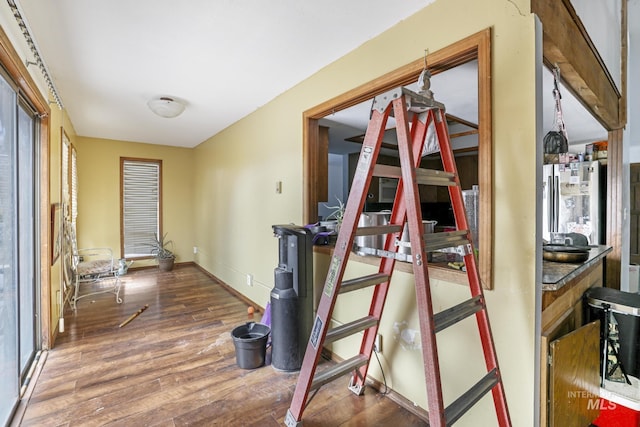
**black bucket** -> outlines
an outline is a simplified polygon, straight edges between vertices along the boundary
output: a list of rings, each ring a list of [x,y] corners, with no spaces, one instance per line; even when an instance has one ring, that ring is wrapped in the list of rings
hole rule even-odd
[[[254,369],[263,366],[265,362],[266,349],[268,337],[270,333],[270,328],[264,324],[252,322],[249,322],[244,325],[239,326],[234,329],[231,334],[233,338],[236,354],[236,362],[239,367],[245,369]]]

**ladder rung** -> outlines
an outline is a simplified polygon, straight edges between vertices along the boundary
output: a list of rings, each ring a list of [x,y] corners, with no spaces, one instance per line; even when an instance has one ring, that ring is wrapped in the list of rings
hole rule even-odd
[[[455,174],[448,172],[437,170],[416,168],[416,182],[423,185],[444,186],[456,186],[455,178]]]
[[[375,164],[372,174],[374,176],[388,178],[392,178],[401,179],[401,168],[399,167],[387,165],[379,164]]]
[[[311,384],[310,390],[314,390],[326,384],[343,375],[361,367],[368,363],[368,358],[361,354],[359,354],[353,357],[335,365],[315,375]]]
[[[359,236],[380,235],[399,232],[401,231],[403,227],[399,225],[395,225],[391,224],[392,225],[384,225],[363,227],[359,227],[356,229],[355,236]]]
[[[429,233],[425,234],[425,248],[428,253],[435,250],[466,245],[470,243],[467,237],[469,233],[465,230],[459,230],[451,232]]]
[[[362,331],[376,325],[378,322],[378,318],[371,316],[367,316],[362,318],[345,324],[332,329],[327,332],[324,344],[330,343]]]
[[[484,308],[484,305],[481,300],[479,295],[448,309],[442,311],[434,315],[435,332],[439,332],[468,317],[476,313]]]
[[[494,369],[488,373],[482,379],[445,409],[445,417],[448,425],[452,425],[485,395],[489,391],[498,384],[499,380],[497,369]]]
[[[416,168],[416,182],[423,185],[444,186],[456,186],[455,178],[455,174],[448,172],[439,170]],[[399,167],[386,165],[376,164],[373,171],[374,176],[390,178],[401,178],[401,168]]]
[[[389,280],[389,276],[385,274],[381,273],[376,273],[370,275],[348,280],[342,282],[340,289],[340,293],[348,292],[383,283]]]

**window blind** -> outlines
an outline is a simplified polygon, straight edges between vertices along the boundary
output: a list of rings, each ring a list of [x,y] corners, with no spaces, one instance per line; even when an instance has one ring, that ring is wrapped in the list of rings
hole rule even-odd
[[[62,142],[61,165],[61,181],[62,201],[68,205],[70,201],[69,194],[69,183],[68,179],[69,169],[69,161],[70,143],[63,132]]]
[[[151,256],[151,244],[155,236],[159,234],[160,190],[160,162],[150,161],[123,160],[123,181],[122,185],[124,256],[128,258]]]
[[[71,221],[75,230],[76,228],[76,221],[78,213],[77,205],[78,197],[78,188],[77,165],[77,153],[74,147],[72,145],[71,150]]]

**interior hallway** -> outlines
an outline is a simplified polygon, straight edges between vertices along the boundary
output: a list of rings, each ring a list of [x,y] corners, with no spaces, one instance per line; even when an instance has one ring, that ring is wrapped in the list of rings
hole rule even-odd
[[[212,425],[235,426],[282,426],[298,374],[278,372],[269,366],[251,370],[237,368],[231,330],[248,320],[247,305],[194,265],[176,267],[172,272],[163,273],[156,269],[131,270],[123,279],[122,293],[123,304],[117,305],[113,294],[106,293],[80,299],[76,314],[66,309],[66,331],[58,336],[55,346],[48,354],[23,417],[22,426],[205,426]],[[385,425],[424,426],[425,422],[368,387],[364,396],[358,397],[347,389],[348,377],[323,386],[304,413],[304,426],[375,426]],[[150,307],[125,326],[119,329],[121,323],[147,303]],[[256,321],[261,320],[262,313],[254,315]]]

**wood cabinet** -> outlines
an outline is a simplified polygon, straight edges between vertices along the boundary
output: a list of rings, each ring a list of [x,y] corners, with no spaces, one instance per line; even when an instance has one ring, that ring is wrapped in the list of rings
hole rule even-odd
[[[583,293],[593,287],[602,286],[604,274],[603,261],[606,251],[578,269],[579,273],[574,275],[557,290],[543,291],[542,300],[541,345],[541,397],[541,426],[564,427],[589,425],[598,415],[598,407],[595,400],[594,390],[599,390],[600,336],[600,326],[598,321],[584,325]]]

